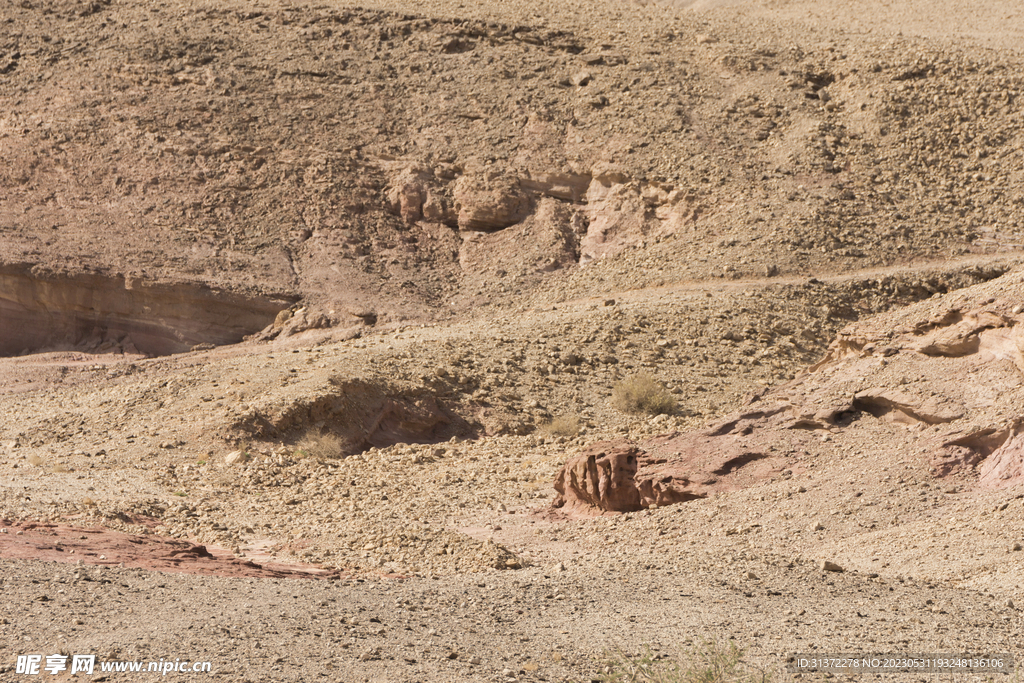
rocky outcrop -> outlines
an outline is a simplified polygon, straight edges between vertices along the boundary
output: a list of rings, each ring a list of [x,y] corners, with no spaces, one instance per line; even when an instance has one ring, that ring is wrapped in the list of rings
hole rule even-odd
[[[444,184],[453,177],[451,169],[439,167],[431,168],[421,164],[411,164],[400,168],[392,178],[387,194],[388,207],[391,213],[398,215],[409,225],[421,221],[442,223],[453,227],[457,225],[457,214],[446,195]]]
[[[340,439],[343,456],[358,453],[372,447],[382,448],[399,443],[433,443],[472,433],[473,428],[453,411],[449,410],[431,393],[421,387],[393,384],[383,381],[355,379],[333,381],[325,391],[300,401],[253,410],[231,426],[258,439],[298,439],[310,432],[334,435]]]
[[[428,188],[430,181],[430,170],[417,166],[406,168],[394,181],[387,195],[390,211],[399,215],[408,223],[413,223],[424,218],[423,209],[428,197]]]
[[[494,233],[470,232],[463,233],[463,241],[459,257],[463,272],[496,276],[501,274],[549,272],[575,264],[577,260],[577,247],[576,213],[564,203],[548,198],[538,200],[536,211],[525,220],[518,224]]]
[[[923,423],[929,425],[951,422],[962,417],[965,412],[963,406],[953,399],[942,396],[923,396],[893,388],[878,387],[858,392],[849,407],[853,410],[869,413],[875,417],[908,424]]]
[[[247,339],[254,341],[263,342],[285,339],[302,335],[307,337],[316,332],[316,337],[321,340],[329,338],[335,340],[351,339],[360,336],[365,328],[373,324],[376,315],[371,311],[365,311],[366,316],[360,316],[348,311],[340,315],[334,309],[326,312],[303,306],[294,310],[288,309],[280,311],[272,324]],[[360,313],[365,312],[357,309]]]
[[[525,171],[519,179],[520,187],[526,191],[542,196],[557,199],[575,204],[583,203],[586,199],[588,188],[591,182],[591,176],[565,172],[557,172],[545,171],[535,172]]]
[[[553,505],[570,514],[583,515],[604,512],[628,512],[656,506],[665,506],[705,497],[714,491],[735,490],[775,476],[786,467],[786,459],[773,452],[771,445],[747,441],[750,423],[766,418],[766,413],[758,411],[751,414],[740,414],[707,430],[691,434],[669,434],[637,445],[625,439],[594,444],[569,460],[557,476],[555,483],[557,497]]]
[[[528,221],[550,222],[553,202],[560,204],[565,212],[579,213],[581,225],[573,227],[572,261],[582,265],[640,244],[650,236],[660,236],[688,229],[701,213],[693,193],[659,183],[633,181],[626,173],[611,166],[601,165],[591,173],[580,173],[569,170],[500,170],[487,167],[466,169],[458,166],[430,168],[422,164],[406,164],[394,168],[387,193],[389,210],[411,224],[421,221],[445,224],[457,228],[474,241],[473,233],[489,234],[512,231],[509,239],[523,245],[519,238],[529,235]],[[546,258],[565,266],[561,247],[556,244]],[[495,243],[481,254],[499,259],[504,254]]]
[[[581,260],[582,264],[617,253],[630,246],[638,244],[654,227],[642,198],[635,188],[619,182],[617,177],[602,176],[594,178],[588,190],[588,202],[587,211],[590,225],[581,243]]]
[[[625,440],[594,444],[570,460],[559,473],[554,485],[558,496],[553,506],[565,508],[567,512],[590,508],[605,511],[625,512],[639,510],[643,505],[635,480],[638,465],[637,461],[642,452],[639,448]]]
[[[1000,444],[985,458],[980,470],[979,485],[988,488],[1006,488],[1024,481],[1024,432],[1022,432],[1021,420],[1015,420],[1012,424],[997,432],[992,442]]]
[[[706,429],[684,434],[670,434],[639,444],[599,444],[570,459],[556,481],[557,505],[575,513],[632,510],[705,496],[712,491],[747,487],[801,468],[808,457],[839,457],[852,451],[868,458],[877,448],[921,459],[938,478],[955,474],[973,477],[982,488],[1008,488],[1024,483],[1024,358],[1024,305],[1024,272],[1017,272],[973,289],[978,295],[964,294],[926,301],[901,311],[851,325],[833,342],[826,357],[788,384],[750,396],[741,410]],[[999,291],[1003,297],[987,296],[989,291]]]
[[[586,196],[589,227],[580,247],[580,263],[585,264],[591,261],[616,254],[627,248],[639,245],[647,238],[674,234],[690,229],[702,212],[694,194],[684,189],[652,181],[639,182],[631,179],[626,173],[612,166],[600,166],[594,170]]]
[[[947,312],[937,321],[930,321],[920,329],[925,333],[916,346],[919,352],[929,356],[960,357],[976,353],[980,350],[982,333],[994,329],[1006,327],[1013,323],[1009,319],[992,311],[972,311],[963,316],[960,311],[952,310]]]
[[[522,188],[518,178],[493,172],[478,174],[466,174],[459,178],[454,184],[454,207],[458,217],[458,228],[464,231],[481,231],[488,232],[502,229],[520,222],[530,214],[533,208],[532,199]]]
[[[1021,418],[1015,395],[1021,384],[1024,321],[1020,306],[1014,306],[1013,293],[1021,290],[1021,273],[1002,277],[1006,299],[987,298],[979,303],[961,302],[954,305],[932,302],[915,306],[903,315],[909,318],[925,307],[934,309],[924,320],[909,320],[889,328],[877,320],[857,324],[845,330],[831,346],[828,355],[786,390],[787,400],[803,407],[792,409],[799,414],[796,425],[807,429],[858,430],[868,425],[860,419],[865,416],[910,429],[903,438],[928,457],[935,476],[946,476],[959,472],[975,472],[982,487],[1004,488],[1024,481],[1024,450],[1017,435]],[[938,436],[919,436],[929,426]],[[875,386],[859,388],[870,381]]]

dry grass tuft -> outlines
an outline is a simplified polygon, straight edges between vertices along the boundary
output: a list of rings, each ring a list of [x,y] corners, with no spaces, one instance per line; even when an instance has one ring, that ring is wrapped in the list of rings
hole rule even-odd
[[[672,414],[676,409],[676,400],[668,390],[650,374],[642,373],[626,379],[616,384],[613,388],[613,406],[619,410],[631,414]]]
[[[347,454],[347,442],[341,437],[333,433],[320,431],[308,431],[297,443],[294,450],[295,456],[301,458],[310,458],[320,460],[344,458]]]
[[[549,435],[570,437],[578,434],[581,427],[581,422],[578,416],[573,415],[569,416],[562,416],[556,417],[551,420],[540,425],[540,430]]]

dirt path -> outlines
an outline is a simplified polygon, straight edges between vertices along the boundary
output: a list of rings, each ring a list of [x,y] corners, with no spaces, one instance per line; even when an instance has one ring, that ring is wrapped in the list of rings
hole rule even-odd
[[[801,277],[784,276],[767,278],[745,278],[716,281],[698,281],[674,283],[658,287],[611,292],[589,298],[588,300],[604,297],[633,299],[637,294],[641,298],[652,297],[679,292],[720,292],[779,286],[801,285],[812,279],[831,284],[836,284],[873,279],[898,277],[907,278],[916,275],[955,272],[974,268],[994,266],[1009,269],[1020,263],[1024,256],[1015,252],[1005,252],[993,254],[979,254],[939,260],[917,260],[904,264],[881,267],[872,267],[835,273],[827,271],[811,272]],[[580,301],[570,301],[565,304],[576,304]]]

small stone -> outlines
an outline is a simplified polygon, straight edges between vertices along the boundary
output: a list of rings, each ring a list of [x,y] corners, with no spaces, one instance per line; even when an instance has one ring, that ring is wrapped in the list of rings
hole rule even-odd
[[[604,300],[603,305],[607,307],[616,305],[616,300],[614,299],[608,299]]]
[[[592,74],[587,71],[581,71],[576,73],[572,76],[571,81],[574,86],[581,87],[587,85],[592,79]]]
[[[240,450],[236,450],[226,455],[224,459],[226,465],[244,464],[248,459],[248,454]]]
[[[539,664],[532,662],[530,662],[523,665],[523,670],[529,672],[536,672],[539,668]]]
[[[482,661],[479,657],[475,656],[474,656],[470,658],[469,663],[472,665],[479,665],[483,662]]]
[[[1008,599],[1005,604],[1006,607],[1011,609],[1015,609],[1015,607],[1014,603],[1012,599]]]
[[[1011,551],[1015,551],[1014,552],[1022,550],[1022,546],[1020,542],[1015,542],[1011,547]]]
[[[833,572],[841,572],[845,571],[841,566],[837,564],[827,560],[821,560],[819,567],[822,571]]]
[[[566,569],[564,564],[562,563],[557,563],[552,569],[552,571],[557,572],[564,572]]]
[[[757,580],[760,578],[752,571],[747,571],[745,574],[745,578],[751,580]]]
[[[813,531],[820,531],[825,529],[825,527],[819,522],[815,522],[810,526],[810,530]]]

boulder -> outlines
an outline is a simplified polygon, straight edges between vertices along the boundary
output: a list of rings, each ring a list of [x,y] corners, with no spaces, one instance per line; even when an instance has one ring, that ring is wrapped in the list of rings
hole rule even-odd
[[[417,165],[403,168],[392,180],[387,195],[390,212],[401,216],[406,223],[411,224],[423,219],[424,205],[428,199],[429,190],[432,184],[432,176],[430,170]],[[432,212],[437,207],[431,207]]]
[[[521,187],[517,177],[491,173],[485,174],[472,174],[466,173],[455,182],[454,193],[454,208],[458,217],[459,230],[489,232],[499,230],[520,222],[530,214],[533,208],[531,198]]]
[[[225,456],[224,461],[226,465],[240,465],[246,463],[249,457],[245,451],[237,450],[229,453]]]

